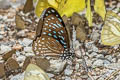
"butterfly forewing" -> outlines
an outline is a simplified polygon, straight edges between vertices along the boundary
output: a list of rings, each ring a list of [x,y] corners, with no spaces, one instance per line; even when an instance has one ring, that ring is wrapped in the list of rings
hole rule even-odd
[[[105,45],[111,45],[111,46],[115,45],[120,44],[120,18],[116,13],[109,11],[108,10],[106,17],[105,23],[102,29],[101,36],[102,43]]]
[[[51,8],[48,8],[48,9],[44,11],[41,18],[44,18],[42,19],[43,21],[42,26],[38,25],[38,27],[40,30],[39,34],[36,38],[33,43],[33,49],[36,54],[41,54],[56,53],[63,53],[65,49],[68,49],[69,47],[69,41],[68,34],[66,30],[65,26],[62,19],[55,9]],[[37,31],[39,31],[38,29]]]

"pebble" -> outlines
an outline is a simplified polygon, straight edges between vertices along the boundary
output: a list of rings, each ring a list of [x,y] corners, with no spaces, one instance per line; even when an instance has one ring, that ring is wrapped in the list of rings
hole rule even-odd
[[[78,62],[77,64],[76,62],[75,69],[78,70],[80,66]]]
[[[22,42],[23,47],[24,46],[28,46],[32,44],[33,40],[26,38],[24,38]]]
[[[25,32],[25,30],[20,30],[22,31],[17,32],[17,37],[26,37]]]
[[[117,61],[116,58],[112,58],[111,62],[112,61],[114,63]]]
[[[20,73],[14,76],[12,76],[10,80],[24,80],[24,73]]]
[[[97,59],[99,60],[94,61],[93,65],[92,66],[93,68],[98,67],[99,67],[103,66],[103,62],[104,64],[103,60]]]
[[[104,60],[104,65],[109,64],[110,64],[110,61],[106,60]]]
[[[7,52],[11,50],[12,50],[11,47],[5,45],[1,45],[0,48],[1,49],[0,54]]]
[[[4,38],[3,35],[0,35],[0,40],[2,40]]]
[[[26,58],[28,56],[35,56],[35,54],[33,53],[25,53]]]
[[[63,62],[62,60],[50,60],[50,68],[48,70],[55,74],[57,74],[61,72],[62,72],[66,65],[66,61]]]
[[[68,76],[69,76],[73,73],[73,69],[70,69],[70,67],[68,67],[64,70],[64,74]]]
[[[69,77],[67,76],[66,75],[64,80],[73,80]]]
[[[111,55],[107,55],[104,57],[110,61],[112,60],[112,56]]]
[[[93,31],[93,33],[91,35],[91,39],[94,41],[98,40],[100,35],[97,31]]]
[[[34,52],[32,50],[32,47],[24,47],[24,51],[28,53]]]
[[[51,78],[55,76],[55,75],[51,73],[47,73],[47,75]]]
[[[96,57],[98,54],[95,52],[93,52],[87,56],[91,57],[90,58]]]
[[[17,59],[18,63],[19,61],[22,62],[24,61],[26,57],[22,55],[18,56]]]
[[[98,58],[104,58],[104,55],[103,54],[99,54],[95,57]]]

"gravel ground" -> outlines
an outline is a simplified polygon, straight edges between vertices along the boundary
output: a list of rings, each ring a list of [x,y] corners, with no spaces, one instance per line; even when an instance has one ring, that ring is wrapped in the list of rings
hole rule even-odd
[[[70,35],[71,38],[73,34],[73,46],[75,50],[75,53],[76,57],[70,60],[53,59],[50,57],[47,58],[50,64],[48,69],[46,71],[46,68],[44,69],[48,75],[51,79],[52,80],[120,80],[120,52],[119,50],[120,46],[118,45],[111,47],[102,45],[101,42],[100,38],[100,34],[103,22],[102,21],[100,17],[96,14],[93,17],[93,28],[89,28],[87,24],[85,17],[81,17],[81,14],[82,13],[78,14],[75,13],[71,18],[63,17],[63,19],[70,34],[71,30],[73,32]],[[5,5],[1,5],[1,2],[0,5],[0,54],[0,63],[7,63],[6,58],[2,57],[7,53],[12,50],[16,50],[15,51],[12,55],[13,56],[8,55],[8,57],[12,57],[16,61],[17,61],[20,67],[23,67],[25,59],[31,56],[35,56],[34,52],[32,50],[32,43],[34,39],[35,35],[35,30],[39,19],[35,16],[33,16],[33,12],[26,14],[25,14],[21,11],[20,11],[22,6],[23,6],[24,1],[19,2],[19,0],[15,0],[18,2],[11,2],[10,4],[5,3]],[[117,13],[119,8],[120,10],[120,2],[116,3],[115,2],[115,0],[110,0],[113,1],[110,3],[108,4],[106,0],[107,10],[113,10]],[[12,75],[7,76],[7,80],[23,80],[24,78],[24,68],[23,71],[21,71]],[[16,26],[15,16],[18,12],[19,10],[19,15],[22,16],[23,21],[24,19],[24,24],[22,28],[18,26]],[[73,22],[75,19],[76,21],[78,17],[78,22],[77,22]],[[77,32],[77,30],[81,30],[81,33]],[[82,36],[78,34],[83,34],[83,36]],[[46,61],[45,65],[48,65]],[[7,1],[12,1],[10,0],[4,0]],[[114,4],[112,6],[112,3],[113,2]],[[79,22],[80,24],[76,24]],[[78,36],[77,38],[74,36]],[[12,6],[10,7],[7,6]],[[119,14],[120,16],[120,11]]]

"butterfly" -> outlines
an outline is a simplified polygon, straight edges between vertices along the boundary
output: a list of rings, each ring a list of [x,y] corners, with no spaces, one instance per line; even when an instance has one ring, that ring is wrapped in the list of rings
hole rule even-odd
[[[108,11],[106,15],[105,23],[102,29],[101,34],[101,38],[102,44],[112,46],[119,44],[120,44],[120,16],[119,16],[115,13],[111,11]]]
[[[45,74],[44,70],[41,69],[41,68],[34,64],[29,64],[26,69],[25,71],[24,80],[50,80],[50,79],[46,73]]]
[[[70,48],[70,44],[67,30],[66,29],[65,25],[60,15],[59,14],[54,8],[50,7],[43,11],[42,16],[41,14],[40,20],[37,27],[36,33],[36,37],[34,41],[33,42],[33,51],[34,51],[36,55],[45,54],[43,55],[59,56],[61,54],[63,54],[64,58],[67,54],[67,56],[71,56],[72,54],[72,52],[71,54],[69,50]],[[62,53],[66,53],[64,54]]]

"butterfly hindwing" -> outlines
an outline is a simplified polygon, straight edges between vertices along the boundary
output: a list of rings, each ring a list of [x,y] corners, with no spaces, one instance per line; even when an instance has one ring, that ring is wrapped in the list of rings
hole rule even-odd
[[[40,54],[44,53],[42,54],[53,53],[63,53],[65,49],[66,49],[70,48],[68,34],[63,21],[62,19],[56,10],[52,8],[47,8],[49,9],[44,10],[41,16],[41,18],[39,22],[39,26],[38,24],[36,35],[37,35],[36,38],[33,43],[33,49],[36,54]]]

